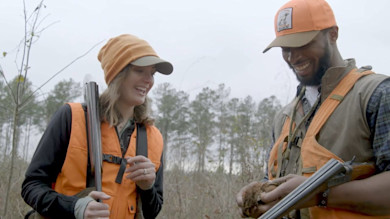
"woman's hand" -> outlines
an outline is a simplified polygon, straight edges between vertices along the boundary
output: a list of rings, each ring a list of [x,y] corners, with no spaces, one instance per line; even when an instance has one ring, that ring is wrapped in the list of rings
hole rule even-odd
[[[107,204],[98,202],[96,201],[92,201],[90,202],[89,202],[84,212],[84,219],[109,219],[110,212],[109,211],[109,207]],[[89,196],[96,200],[100,199],[101,200],[107,200],[111,198],[111,197],[103,192],[93,191],[89,193]]]
[[[125,173],[130,173],[125,177],[135,182],[142,190],[146,190],[151,189],[153,185],[156,177],[155,166],[149,159],[141,155],[137,155],[139,156],[131,157],[126,157],[127,163],[131,166],[127,168],[126,167]]]

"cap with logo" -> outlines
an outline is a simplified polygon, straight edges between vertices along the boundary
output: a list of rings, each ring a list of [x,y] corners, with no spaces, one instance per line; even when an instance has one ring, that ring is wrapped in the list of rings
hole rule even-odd
[[[263,53],[267,52],[271,47],[300,47],[305,45],[315,38],[320,31],[336,25],[336,21],[332,10],[328,3],[324,0],[291,0],[280,8],[275,16],[274,24],[276,37],[266,48]]]
[[[111,84],[110,83],[120,71],[121,71],[129,64],[137,66],[146,66],[155,65],[157,71],[163,74],[171,74],[173,70],[172,64],[158,57],[158,56],[151,46],[144,40],[132,35],[128,34],[122,34],[122,35],[112,38],[101,49],[98,54],[98,58],[104,71],[105,80],[107,84]]]

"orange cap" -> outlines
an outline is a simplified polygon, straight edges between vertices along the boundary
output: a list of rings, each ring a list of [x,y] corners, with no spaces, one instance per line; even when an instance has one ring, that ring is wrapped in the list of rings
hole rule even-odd
[[[276,37],[273,41],[263,52],[264,53],[273,47],[300,47],[305,45],[311,41],[322,30],[337,25],[336,22],[333,11],[329,5],[325,0],[291,0],[280,8],[275,16],[274,24]]]
[[[163,74],[171,74],[173,70],[172,64],[158,57],[156,53],[150,45],[146,41],[139,38],[135,36],[128,34],[122,34],[122,35],[112,38],[101,49],[98,54],[98,58],[104,71],[105,80],[108,85],[111,82],[119,72],[123,70],[128,64],[132,64],[138,66],[143,66],[156,65],[156,70]]]

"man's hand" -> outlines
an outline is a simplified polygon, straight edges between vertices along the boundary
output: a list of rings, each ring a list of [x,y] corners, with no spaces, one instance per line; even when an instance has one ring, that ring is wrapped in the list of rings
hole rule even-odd
[[[153,185],[156,177],[155,166],[149,159],[141,155],[137,155],[139,156],[132,157],[128,157],[126,158],[127,162],[130,166],[125,171],[126,173],[130,173],[125,177],[135,182],[142,190],[146,190],[151,189]]]
[[[279,201],[282,199],[296,188],[301,184],[307,179],[306,177],[297,175],[289,174],[289,175],[270,181],[275,184],[280,185],[277,188],[271,191],[266,193],[262,193],[260,196],[262,202],[265,202],[260,206],[259,207],[259,211],[265,212],[271,208]],[[304,201],[303,205],[297,207],[299,208],[313,206],[315,206],[317,202],[317,198],[316,194],[311,195],[313,196],[308,197],[307,201]]]
[[[107,204],[98,202],[96,201],[92,201],[90,202],[89,202],[84,212],[84,219],[109,219],[110,212],[109,211],[109,207]],[[103,200],[107,200],[111,197],[103,192],[93,191],[88,195],[91,197],[96,200],[98,199]]]
[[[260,203],[262,203],[261,196],[262,192],[269,192],[276,188],[277,184],[268,181],[268,182],[264,181],[266,182],[253,182],[244,187],[240,190],[236,196],[236,200],[238,205],[240,209],[239,209],[241,217],[252,217],[256,218],[260,216],[265,211],[261,211],[260,207]]]

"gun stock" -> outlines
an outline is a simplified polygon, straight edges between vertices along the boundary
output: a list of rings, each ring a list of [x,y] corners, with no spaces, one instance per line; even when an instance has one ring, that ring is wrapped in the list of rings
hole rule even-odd
[[[352,164],[352,160],[351,162],[342,163],[334,159],[331,159],[322,167],[317,171],[310,177],[270,209],[261,216],[260,219],[274,219],[281,218],[286,215],[291,211],[304,202],[309,195],[313,193],[316,193],[327,187],[331,187],[353,180],[366,178],[374,174],[375,168],[373,164],[364,163],[362,164]]]
[[[100,124],[99,103],[99,96],[98,85],[94,82],[89,82],[85,84],[84,91],[84,96],[85,102],[87,106],[87,129],[88,145],[90,153],[89,152],[90,158],[89,156],[91,167],[91,172],[94,176],[95,181],[96,191],[102,191],[102,159],[101,136]]]

